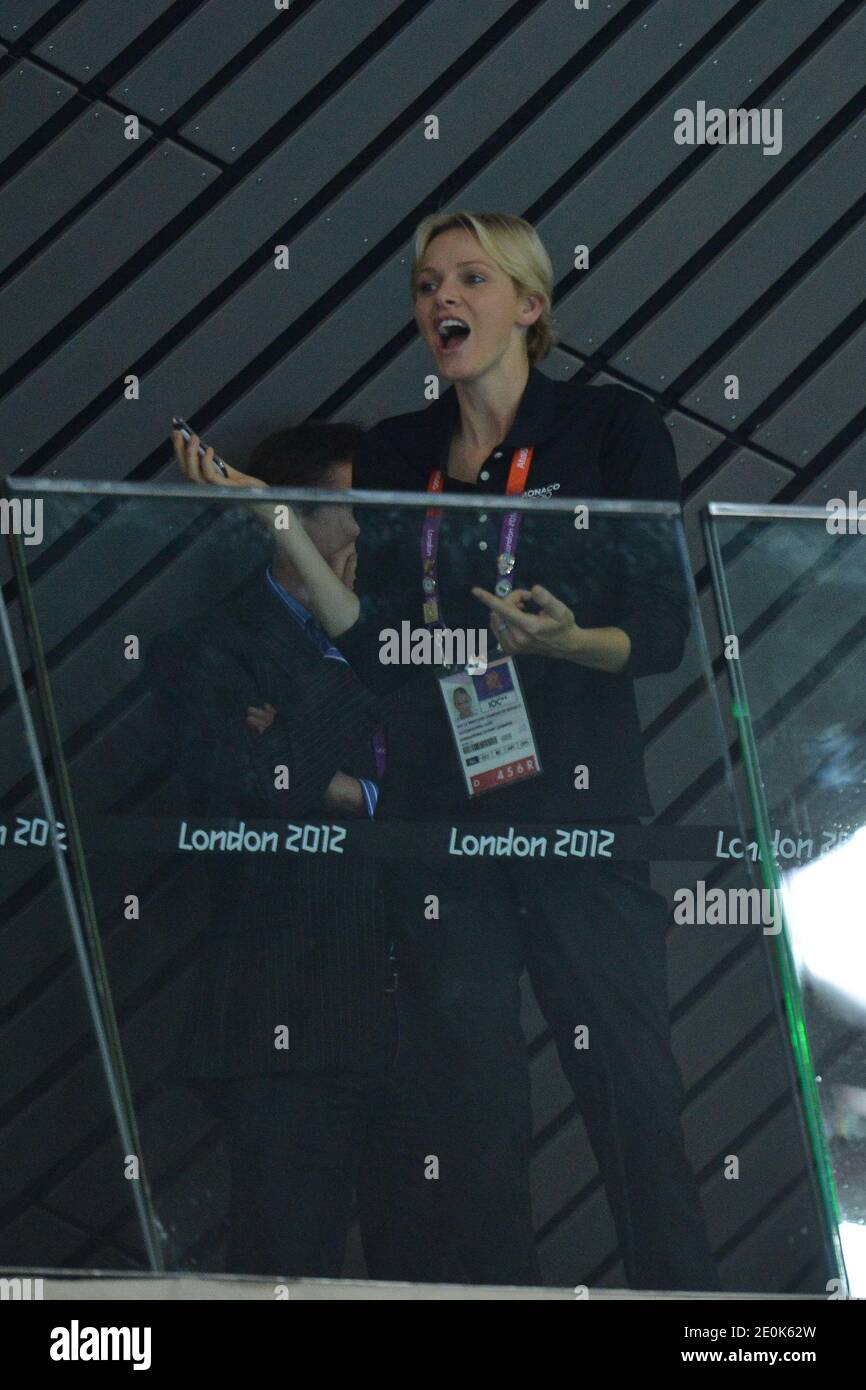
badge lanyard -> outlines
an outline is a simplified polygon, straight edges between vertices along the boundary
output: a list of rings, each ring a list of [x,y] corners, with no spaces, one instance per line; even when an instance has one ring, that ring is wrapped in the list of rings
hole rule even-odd
[[[424,622],[430,627],[443,627],[438,568],[439,535],[442,514],[440,509],[431,506],[426,513],[421,536],[423,607]],[[498,576],[494,591],[498,597],[505,598],[514,588],[513,574],[516,563],[520,524],[520,512],[514,511],[505,514],[501,526],[496,567]],[[515,450],[510,465],[505,493],[510,496],[523,494],[526,486],[534,450],[532,446]],[[427,493],[438,494],[444,491],[445,475],[442,469],[434,469],[429,476]]]

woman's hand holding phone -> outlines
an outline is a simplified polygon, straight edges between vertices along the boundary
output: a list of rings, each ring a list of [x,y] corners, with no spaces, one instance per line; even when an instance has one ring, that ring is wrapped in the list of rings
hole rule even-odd
[[[232,467],[224,459],[220,460],[225,473],[221,473],[215,461],[215,450],[210,446],[201,454],[201,439],[193,433],[186,440],[181,430],[174,428],[171,435],[175,455],[185,480],[202,484],[264,489],[267,485],[261,480]],[[279,504],[286,510],[281,513],[281,526],[276,528],[274,504],[266,503],[246,503],[248,509],[267,530],[275,533],[278,547],[293,529],[295,515],[287,504]],[[291,551],[291,542],[285,541],[283,548]]]
[[[172,442],[177,460],[185,479],[190,482],[263,488],[267,486],[261,481],[235,469],[222,460],[223,466],[226,470],[226,477],[220,472],[215,462],[215,452],[213,447],[208,447],[202,456],[199,451],[201,443],[199,436],[192,434],[189,440],[185,440],[180,430],[176,428],[171,431]]]
[[[357,621],[360,609],[359,601],[350,588],[354,578],[354,556],[347,551],[345,565],[346,583],[337,576],[316,548],[294,511],[287,503],[247,502],[246,506],[272,537],[278,552],[293,566],[307,588],[311,608],[330,637],[337,638]],[[260,480],[233,468],[222,460],[225,477],[214,462],[214,451],[211,447],[200,453],[200,438],[192,433],[186,440],[181,430],[174,428],[171,436],[175,455],[186,481],[204,484],[265,489],[267,485]]]

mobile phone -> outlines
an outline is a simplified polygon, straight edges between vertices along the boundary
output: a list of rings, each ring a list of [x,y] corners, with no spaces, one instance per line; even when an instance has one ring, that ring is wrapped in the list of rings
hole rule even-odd
[[[189,442],[192,436],[192,433],[187,424],[181,417],[172,417],[172,423],[174,428],[180,431],[185,441]],[[214,453],[213,462],[222,475],[227,478],[228,474],[223,461]],[[199,457],[203,458],[207,452],[207,448],[200,439],[198,447]]]

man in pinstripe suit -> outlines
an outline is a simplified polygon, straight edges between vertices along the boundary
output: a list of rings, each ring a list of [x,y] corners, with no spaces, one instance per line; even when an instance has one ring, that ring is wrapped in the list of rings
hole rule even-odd
[[[339,1277],[354,1200],[360,1195],[362,1231],[369,1273],[382,1278],[438,1279],[448,1274],[421,1188],[410,1204],[401,1195],[401,1168],[423,1147],[417,1097],[404,1092],[389,1066],[394,1052],[393,959],[389,948],[374,862],[332,853],[277,853],[208,856],[206,872],[212,904],[189,989],[189,1007],[172,1073],[197,1089],[223,1122],[231,1169],[229,1271]],[[152,643],[147,668],[181,780],[175,810],[185,817],[319,821],[374,814],[382,759],[381,709],[304,605],[304,583],[288,561],[277,554],[238,597]],[[252,456],[257,478],[275,484],[343,489],[351,483],[350,457],[360,432],[352,427],[313,422],[265,440]],[[306,533],[342,583],[353,586],[357,526],[347,506],[325,505],[298,509]],[[402,1209],[398,1237],[385,1208]],[[288,787],[277,786],[276,768],[288,770]],[[191,469],[176,437],[187,477]]]

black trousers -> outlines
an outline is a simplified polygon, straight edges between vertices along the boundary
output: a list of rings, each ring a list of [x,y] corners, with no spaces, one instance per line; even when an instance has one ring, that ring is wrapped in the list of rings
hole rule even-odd
[[[339,1278],[349,1222],[357,1198],[367,1271],[371,1279],[446,1282],[539,1284],[528,1184],[530,1121],[525,1042],[518,1019],[520,963],[498,944],[499,986],[480,1002],[472,983],[486,967],[489,952],[483,937],[461,931],[405,940],[398,954],[405,970],[393,995],[393,1039],[385,1054],[357,1068],[200,1082],[195,1089],[222,1122],[231,1170],[229,1272]],[[510,996],[507,1019],[498,1016],[505,992]]]
[[[393,1044],[381,1058],[355,1070],[240,1079],[213,1084],[209,1102],[224,1121],[232,1174],[230,1271],[338,1277],[353,1203],[357,1195],[368,1274],[378,1279],[515,1284],[540,1283],[531,1219],[529,1176],[531,1118],[526,1046],[519,1018],[521,973],[527,966],[604,1178],[630,1287],[691,1290],[719,1288],[695,1180],[685,1154],[680,1119],[684,1093],[669,1041],[665,940],[667,909],[651,888],[646,867],[438,861],[387,866],[386,897],[390,921],[400,924]]]
[[[405,929],[404,1029],[414,1047],[418,1028],[446,1041],[440,1058],[431,1055],[427,1081],[432,1111],[447,1128],[448,1108],[443,1088],[452,1082],[456,1106],[470,1096],[479,1109],[474,1128],[488,1135],[486,1160],[468,1164],[468,1179],[480,1183],[474,1199],[486,1220],[451,1226],[450,1233],[468,1267],[490,1268],[497,1283],[494,1252],[484,1244],[503,1239],[490,1198],[519,1193],[515,1208],[526,1210],[526,1138],[530,1125],[525,1048],[518,1021],[518,980],[525,965],[582,1115],[606,1187],[630,1287],[703,1291],[721,1287],[707,1238],[697,1184],[685,1153],[681,1117],[685,1094],[670,1044],[665,933],[669,915],[663,898],[651,890],[647,865],[561,864],[545,861],[452,861],[389,867],[387,894],[390,916]],[[509,1251],[503,1269],[514,1266],[515,1251]],[[508,1230],[521,1243],[516,1225]]]
[[[292,1073],[200,1083],[196,1087],[205,1104],[221,1119],[230,1167],[229,1239],[226,1257],[226,1271],[288,1277],[340,1277],[350,1221],[358,1201],[368,1270],[371,1278],[421,1280],[454,1277],[440,1241],[426,1187],[410,1182],[414,1170],[423,1176],[423,1147],[429,1135],[414,1097],[399,1092],[385,1064],[367,1069]],[[382,1220],[386,1199],[405,1215],[411,1191],[411,1217],[398,1225]],[[380,1167],[382,1154],[387,1154],[387,1172]]]

